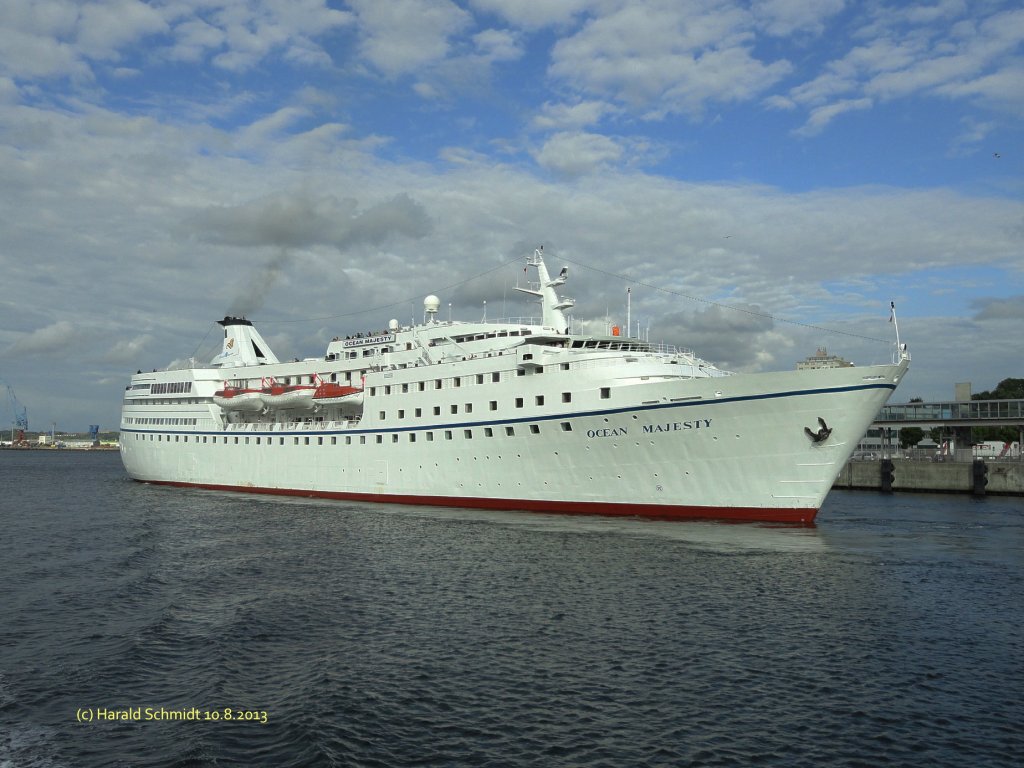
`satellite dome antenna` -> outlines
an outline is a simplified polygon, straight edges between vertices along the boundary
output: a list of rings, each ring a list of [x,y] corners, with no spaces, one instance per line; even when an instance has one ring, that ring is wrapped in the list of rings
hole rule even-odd
[[[423,300],[424,310],[424,324],[431,324],[436,323],[436,318],[440,305],[440,299],[434,295],[429,295]]]

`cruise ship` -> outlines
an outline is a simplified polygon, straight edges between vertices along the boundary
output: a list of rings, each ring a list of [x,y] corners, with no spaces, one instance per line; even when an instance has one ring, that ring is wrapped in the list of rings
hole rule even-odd
[[[562,513],[812,523],[836,476],[909,367],[909,353],[897,343],[891,364],[757,373],[727,373],[685,349],[653,344],[612,331],[605,335],[572,332],[567,316],[575,301],[558,293],[568,278],[567,269],[552,277],[540,248],[526,260],[534,278],[519,290],[539,302],[542,317],[523,321],[468,322],[438,319],[439,298],[427,296],[422,323],[334,338],[320,357],[282,362],[249,319],[224,317],[222,349],[209,364],[134,374],[124,391],[120,451],[128,475],[141,482],[229,491],[389,503]]]

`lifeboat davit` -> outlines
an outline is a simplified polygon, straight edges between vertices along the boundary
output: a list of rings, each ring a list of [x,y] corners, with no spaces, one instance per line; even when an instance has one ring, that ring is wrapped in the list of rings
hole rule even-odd
[[[323,383],[316,387],[312,400],[319,405],[352,405],[361,406],[363,402],[363,388],[333,383]]]
[[[256,412],[263,410],[264,404],[261,390],[227,387],[214,393],[212,401],[223,409],[231,411]]]

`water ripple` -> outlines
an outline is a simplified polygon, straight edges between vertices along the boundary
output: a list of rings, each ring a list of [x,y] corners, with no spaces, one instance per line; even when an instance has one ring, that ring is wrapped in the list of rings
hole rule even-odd
[[[5,473],[6,509],[35,509],[33,516],[2,512],[0,607],[0,768],[66,766],[657,766],[1016,766],[1024,749],[1024,688],[1021,589],[1024,584],[1023,512],[1019,501],[942,498],[834,494],[815,528],[692,524],[339,504],[154,488],[125,481],[115,458],[24,455],[12,457],[25,471]],[[202,722],[75,722],[80,707],[198,709],[222,719]],[[266,714],[266,723],[223,720],[227,710]]]

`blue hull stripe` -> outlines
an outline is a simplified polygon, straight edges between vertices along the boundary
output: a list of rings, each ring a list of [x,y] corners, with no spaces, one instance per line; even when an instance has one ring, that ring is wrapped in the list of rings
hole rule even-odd
[[[451,429],[536,423],[546,421],[557,421],[679,408],[685,408],[751,401],[790,398],[878,389],[896,390],[896,383],[875,383],[833,388],[825,388],[750,395],[739,397],[704,399],[681,402],[658,403],[620,408],[546,415],[539,415],[534,417],[479,421],[368,429],[270,430],[256,431],[199,430],[123,428],[119,431],[127,433],[153,434],[209,435],[284,436],[360,435],[432,431]]]

